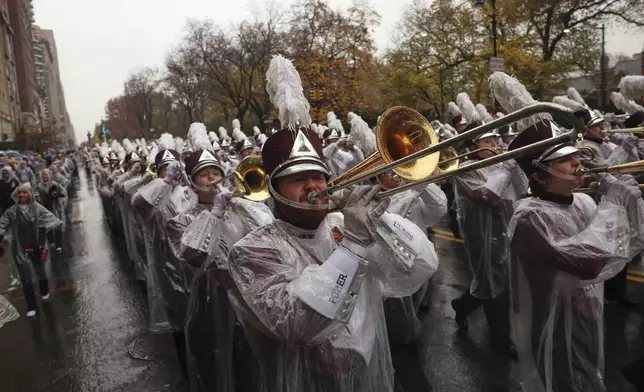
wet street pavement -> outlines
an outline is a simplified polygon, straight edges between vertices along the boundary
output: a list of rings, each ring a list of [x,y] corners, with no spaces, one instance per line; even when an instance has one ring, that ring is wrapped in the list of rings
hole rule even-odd
[[[24,317],[25,305],[18,290],[9,296],[22,315],[18,320],[7,324],[0,329],[0,392],[26,391],[65,392],[110,391],[174,391],[181,377],[171,337],[147,333],[146,312],[139,286],[127,258],[124,241],[114,238],[104,220],[101,202],[92,182],[87,180],[83,171],[75,186],[76,193],[70,200],[69,222],[65,249],[63,255],[53,255],[48,267],[54,292],[50,301],[41,305],[38,317],[32,321]],[[424,334],[420,342],[425,369],[436,392],[497,392],[521,390],[517,364],[490,350],[487,324],[481,309],[469,318],[469,331],[464,335],[458,334],[450,301],[468,289],[470,275],[461,241],[443,229],[437,228],[433,237],[440,259],[440,269],[432,280],[429,311],[423,317]],[[619,375],[619,368],[632,360],[644,358],[644,306],[634,310],[627,310],[617,304],[607,304],[605,308],[606,329],[606,382],[610,392],[625,392],[636,391]],[[633,265],[629,274],[629,289],[633,297],[644,303],[644,274]]]
[[[172,391],[180,375],[172,338],[168,336],[155,336],[147,333],[146,313],[139,287],[126,257],[124,243],[114,239],[104,219],[101,202],[92,182],[82,174],[75,187],[77,193],[70,198],[69,224],[65,239],[65,249],[62,255],[52,254],[48,267],[51,286],[56,288],[49,302],[39,304],[38,316],[31,321],[25,317],[26,308],[24,300],[16,296],[22,294],[21,290],[14,291],[11,298],[21,315],[18,320],[7,324],[0,329],[0,392],[29,391],[57,392],[122,391]]]

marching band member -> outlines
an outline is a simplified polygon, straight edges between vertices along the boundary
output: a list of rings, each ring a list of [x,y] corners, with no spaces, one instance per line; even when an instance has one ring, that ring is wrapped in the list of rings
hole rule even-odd
[[[629,175],[618,179],[609,175],[603,177],[598,188],[604,196],[598,206],[588,195],[572,192],[576,188],[582,186],[584,181],[578,170],[580,166],[578,150],[570,145],[563,144],[519,158],[520,166],[529,178],[532,195],[518,202],[508,230],[511,239],[510,280],[512,297],[511,316],[512,328],[519,355],[524,390],[529,392],[588,391],[601,392],[606,391],[603,381],[604,352],[603,347],[603,281],[617,274],[633,257],[644,249],[644,203],[636,183]],[[546,122],[536,124],[519,135],[510,146],[511,150],[554,136],[552,125]]]
[[[454,177],[459,224],[465,243],[465,247],[473,275],[470,289],[460,297],[451,302],[456,314],[456,321],[460,328],[467,329],[467,317],[482,304],[490,330],[492,345],[511,356],[515,355],[510,338],[508,307],[507,265],[509,254],[509,243],[506,233],[507,225],[512,214],[514,203],[527,191],[527,180],[515,161],[507,161]],[[489,132],[476,137],[472,142],[472,151],[480,150],[473,158],[463,163],[463,166],[496,155],[493,151],[486,150],[498,147],[498,133]],[[481,123],[480,116],[468,96],[462,93],[457,96],[457,102],[470,129]]]
[[[273,103],[278,107],[284,128],[270,137],[264,145],[262,156],[271,194],[275,202],[276,221],[252,232],[233,246],[229,262],[231,276],[236,286],[233,304],[266,375],[268,391],[393,391],[392,369],[386,337],[382,303],[383,296],[407,296],[416,291],[435,271],[438,263],[433,246],[418,227],[401,217],[386,212],[388,200],[373,200],[380,187],[363,186],[344,190],[332,196],[333,203],[344,213],[328,213],[327,198],[311,203],[308,198],[309,192],[325,190],[330,173],[324,161],[318,137],[308,127],[311,121],[299,77],[291,62],[279,56],[274,56],[267,74],[267,89]]]

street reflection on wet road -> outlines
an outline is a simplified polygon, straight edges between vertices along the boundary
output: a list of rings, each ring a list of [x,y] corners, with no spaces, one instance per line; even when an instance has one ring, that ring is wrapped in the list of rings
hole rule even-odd
[[[65,239],[65,249],[62,255],[52,254],[48,269],[55,292],[49,302],[41,303],[38,317],[33,320],[26,319],[24,301],[17,296],[12,299],[23,316],[18,320],[3,327],[0,331],[0,345],[3,353],[0,357],[1,391],[149,391],[172,390],[179,374],[172,343],[167,337],[148,335],[144,307],[138,286],[125,256],[123,242],[115,240],[104,222],[102,205],[92,183],[82,175],[75,185],[76,194],[70,198],[69,224]],[[128,345],[141,335],[144,341],[153,342],[154,351],[147,361],[137,360],[128,354]]]

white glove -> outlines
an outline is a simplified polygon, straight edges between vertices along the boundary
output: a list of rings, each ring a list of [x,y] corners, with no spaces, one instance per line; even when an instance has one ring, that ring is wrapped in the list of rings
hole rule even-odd
[[[642,194],[637,183],[632,176],[626,175],[621,176],[619,179],[609,174],[603,175],[598,188],[604,194],[607,199],[625,207],[627,207],[633,203],[638,201],[642,196]]]
[[[166,169],[166,175],[164,179],[166,183],[170,184],[177,183],[180,181],[182,173],[182,168],[179,162],[174,161],[169,163]]]
[[[218,192],[215,196],[213,202],[213,207],[211,211],[216,217],[221,218],[230,204],[230,202],[233,196],[232,192],[219,184],[218,188]]]
[[[387,198],[376,200],[374,198],[381,190],[380,185],[372,186],[355,186],[344,189],[331,195],[330,198],[335,205],[342,210],[344,215],[345,235],[348,238],[364,247],[372,245],[375,240],[376,224],[389,205],[389,199]]]

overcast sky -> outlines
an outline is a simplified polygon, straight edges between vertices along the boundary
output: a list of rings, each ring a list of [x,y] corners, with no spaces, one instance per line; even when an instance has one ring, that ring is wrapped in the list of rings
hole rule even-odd
[[[54,30],[58,51],[61,74],[69,113],[80,141],[85,140],[86,134],[103,116],[106,101],[122,92],[123,83],[131,69],[142,66],[162,66],[167,49],[179,40],[187,18],[199,18],[208,17],[223,25],[230,25],[249,17],[252,8],[258,8],[266,0],[254,0],[255,7],[247,0],[41,0],[34,0],[36,22],[41,28]],[[413,0],[370,0],[370,4],[381,14],[382,24],[376,31],[376,42],[380,50],[388,46],[403,7]],[[632,54],[641,51],[644,44],[644,32],[630,32],[608,31],[607,52]],[[334,6],[347,6],[352,0],[330,0]]]

